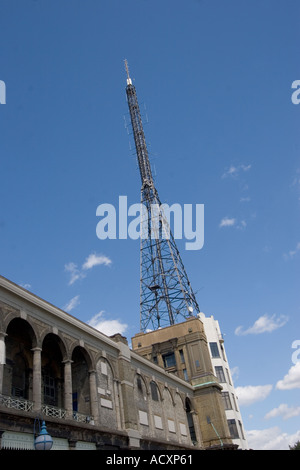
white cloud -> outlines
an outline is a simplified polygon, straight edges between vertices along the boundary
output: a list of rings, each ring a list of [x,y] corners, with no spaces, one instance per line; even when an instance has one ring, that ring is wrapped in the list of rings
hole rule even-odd
[[[82,269],[86,270],[91,268],[97,265],[101,265],[103,264],[107,266],[111,264],[112,261],[106,256],[102,255],[98,255],[94,253],[92,254],[91,254],[87,257],[85,262],[82,267]]]
[[[234,218],[230,218],[226,217],[222,219],[219,225],[219,227],[222,227],[231,226],[235,225],[236,221],[236,219]]]
[[[80,270],[77,265],[73,262],[68,262],[70,263],[65,264],[65,271],[69,272],[70,276],[69,285],[74,284],[77,280],[85,278],[87,274],[84,272],[92,268],[97,265],[103,265],[108,266],[112,263],[111,259],[104,255],[98,255],[92,252],[86,259]]]
[[[70,275],[69,285],[71,285],[76,281],[85,277],[86,275],[80,271],[75,263],[71,262],[67,264],[65,264],[65,271],[67,271],[71,274]]]
[[[241,197],[240,200],[240,202],[250,202],[251,200],[251,198],[249,197]]]
[[[119,322],[121,321],[119,320],[114,320],[116,319],[108,320],[104,318],[103,317],[104,311],[100,311],[100,312],[92,317],[87,323],[91,326],[108,336],[110,336],[117,333],[123,334],[126,330],[128,326],[127,324]]]
[[[288,390],[296,388],[300,388],[300,362],[298,362],[293,366],[292,366],[288,372],[284,377],[283,379],[278,381],[276,385],[276,389],[283,390]]]
[[[245,229],[247,225],[246,221],[244,220],[243,220],[238,224],[237,228],[240,229]]]
[[[79,305],[79,295],[78,295],[74,297],[64,306],[63,310],[69,312]]]
[[[237,178],[241,172],[245,172],[250,170],[251,168],[251,164],[247,165],[242,165],[244,164],[236,166],[231,165],[228,169],[226,169],[222,176],[222,178],[230,177],[235,178]]]
[[[265,415],[265,419],[268,419],[280,416],[285,420],[289,419],[296,416],[300,415],[300,407],[290,407],[286,404],[280,404],[278,407],[273,409]]]
[[[250,448],[256,450],[289,450],[289,446],[293,446],[300,438],[300,431],[298,431],[294,434],[289,434],[282,432],[279,427],[270,428],[261,430],[254,430],[246,431],[246,435],[249,447]]]
[[[236,218],[233,218],[225,217],[220,221],[219,226],[220,227],[231,227],[235,226],[238,229],[243,230],[246,228],[247,224],[248,223],[244,220],[241,220],[239,223]]]
[[[243,335],[252,334],[259,334],[267,332],[271,332],[285,325],[288,321],[288,317],[284,315],[276,316],[275,314],[271,316],[266,314],[258,318],[253,325],[247,329],[243,331],[243,326],[238,326],[235,331],[235,334],[239,336]]]
[[[240,367],[236,366],[230,369],[231,375],[233,380],[237,380],[239,375],[239,368]]]
[[[247,406],[252,404],[258,401],[263,401],[270,393],[272,389],[272,385],[265,385],[253,386],[249,385],[249,386],[240,387],[236,387],[236,392],[239,402],[240,406]]]
[[[286,253],[283,255],[285,260],[293,259],[295,256],[300,250],[300,242],[298,242],[294,250],[292,250],[287,253]]]

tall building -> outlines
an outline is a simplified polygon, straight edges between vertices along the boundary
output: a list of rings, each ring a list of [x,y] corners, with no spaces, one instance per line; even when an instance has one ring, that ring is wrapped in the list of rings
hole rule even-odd
[[[213,316],[207,317],[202,312],[198,316],[202,321],[209,346],[209,350],[215,375],[217,376],[218,380],[222,387],[222,395],[226,416],[231,437],[234,443],[238,445],[239,449],[248,449],[248,445],[244,430],[241,413],[240,412],[238,402],[238,398],[236,394],[229,364],[224,345],[224,337],[220,329],[219,323]]]
[[[231,438],[222,398],[222,388],[214,371],[211,360],[203,324],[198,317],[193,317],[180,323],[156,330],[136,334],[132,339],[132,349],[143,357],[162,367],[170,374],[175,375],[193,386],[194,392],[194,410],[198,417],[204,448],[216,447],[223,448],[230,446]]]

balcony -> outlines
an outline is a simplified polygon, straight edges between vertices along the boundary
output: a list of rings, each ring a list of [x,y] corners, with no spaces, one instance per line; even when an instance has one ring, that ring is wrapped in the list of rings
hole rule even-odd
[[[0,395],[0,406],[5,406],[3,407],[19,410],[28,412],[33,411],[33,402],[20,398],[12,397],[8,396]]]
[[[20,411],[30,412],[34,412],[34,403],[31,401],[22,398],[0,395],[0,406],[2,406],[10,409],[14,409]],[[58,419],[66,419],[67,415],[66,410],[52,406],[43,404],[41,412],[46,416]],[[83,414],[73,410],[72,418],[76,421],[80,423],[94,424],[94,419],[92,416]]]

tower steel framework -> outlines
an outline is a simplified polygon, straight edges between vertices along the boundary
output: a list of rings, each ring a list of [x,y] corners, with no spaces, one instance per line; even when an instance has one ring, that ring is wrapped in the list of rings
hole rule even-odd
[[[130,77],[127,61],[125,59],[125,65],[127,76],[126,92],[141,180],[141,204],[146,210],[141,210],[140,272],[140,328],[144,333],[149,329],[153,330],[171,325],[184,320],[200,312],[198,304],[187,275],[167,219],[164,213],[153,179],[138,100],[135,87]]]

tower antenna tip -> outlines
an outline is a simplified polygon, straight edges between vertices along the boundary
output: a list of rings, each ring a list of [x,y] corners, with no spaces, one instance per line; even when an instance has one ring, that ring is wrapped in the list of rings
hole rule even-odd
[[[131,85],[132,83],[132,81],[129,74],[129,69],[127,59],[124,60],[125,66],[125,67],[127,75],[127,85]]]

